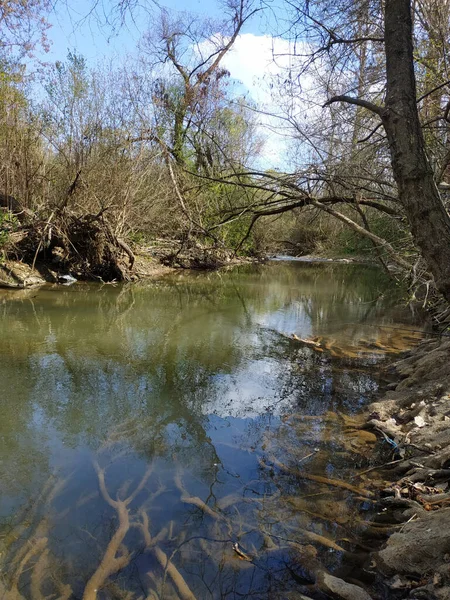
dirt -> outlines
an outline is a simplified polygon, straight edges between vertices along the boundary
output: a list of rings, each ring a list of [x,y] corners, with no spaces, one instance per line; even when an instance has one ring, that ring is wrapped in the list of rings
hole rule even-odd
[[[25,262],[8,260],[0,264],[0,289],[16,289],[33,288],[48,283],[67,283],[64,279],[66,275],[71,275],[77,280],[84,280],[86,278],[71,270],[66,269],[61,265],[53,261],[40,261],[36,263],[34,268]],[[144,251],[138,251],[135,255],[135,261],[131,274],[131,280],[136,280],[161,277],[174,271],[174,268],[164,265]],[[100,276],[97,280],[101,282]]]
[[[94,270],[90,261],[86,259],[81,268],[77,268],[77,263],[73,261],[68,261],[56,247],[46,258],[36,258],[35,254],[19,259],[0,260],[0,289],[12,288],[19,289],[34,287],[48,283],[66,283],[65,277],[69,275],[79,281],[135,281],[143,279],[160,277],[181,269],[192,270],[214,270],[231,267],[245,263],[259,262],[261,259],[234,256],[232,252],[220,249],[204,248],[198,245],[185,248],[183,252],[179,252],[179,244],[162,240],[151,245],[127,247],[134,259],[128,264],[123,258],[117,260],[118,270],[108,269],[108,265],[100,261]],[[107,273],[103,280],[103,272]]]
[[[387,541],[382,549],[373,555],[374,565],[383,578],[387,598],[403,599],[450,600],[450,342],[449,336],[425,341],[389,368],[390,377],[394,379],[384,397],[370,406],[366,427],[376,433],[386,448],[385,460],[394,463],[374,474],[374,478],[382,478],[390,483],[380,493],[381,512],[387,513],[392,521],[397,522],[396,531]]]

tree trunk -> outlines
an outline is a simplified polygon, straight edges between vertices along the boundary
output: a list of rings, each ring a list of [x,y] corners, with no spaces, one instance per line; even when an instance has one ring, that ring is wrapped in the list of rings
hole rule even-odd
[[[415,242],[420,249],[434,277],[436,286],[450,303],[450,219],[441,200],[425,150],[424,139],[420,123],[416,100],[416,86],[413,57],[412,22],[410,0],[386,0],[385,11],[385,42],[387,87],[385,109],[383,113],[383,121],[389,142],[394,176],[398,187],[399,199],[405,210]]]

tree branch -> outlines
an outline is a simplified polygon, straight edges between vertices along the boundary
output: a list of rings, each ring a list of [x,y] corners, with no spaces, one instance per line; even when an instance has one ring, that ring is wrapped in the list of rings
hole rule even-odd
[[[358,106],[365,108],[381,117],[383,113],[383,108],[369,101],[344,95],[337,95],[329,99],[323,106],[324,108],[334,103],[341,102]]]
[[[333,216],[347,225],[360,234],[370,239],[387,252],[394,263],[408,272],[411,270],[411,265],[399,255],[387,241],[367,230],[348,217],[326,205],[319,201],[313,200],[311,204]]]

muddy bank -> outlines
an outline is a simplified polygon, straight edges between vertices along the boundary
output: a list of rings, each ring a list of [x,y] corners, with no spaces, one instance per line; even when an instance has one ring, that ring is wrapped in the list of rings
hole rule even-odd
[[[67,201],[45,218],[28,210],[9,214],[9,225],[2,227],[4,239],[0,248],[0,286],[5,287],[27,287],[46,282],[58,282],[62,278],[72,278],[85,281],[116,282],[128,282],[145,277],[163,274],[170,268],[199,269],[216,269],[243,260],[237,258],[235,251],[216,241],[187,234],[178,239],[161,239],[135,243],[106,215],[106,209],[94,214],[79,215],[68,208]]]
[[[374,565],[383,578],[387,597],[398,599],[409,598],[433,600],[449,600],[450,594],[450,337],[426,341],[389,367],[388,371],[393,380],[383,398],[370,406],[366,427],[379,434],[384,449],[384,460],[389,464],[383,469],[374,472],[373,477],[389,482],[380,492],[382,509],[388,521],[398,524],[382,550],[374,554]]]
[[[105,281],[100,277],[94,278],[88,278],[83,274],[67,268],[52,261],[40,261],[33,266],[21,261],[13,260],[6,260],[0,266],[0,289],[24,289],[37,287],[46,283],[61,284],[73,283],[78,280],[82,281],[88,279],[101,282]],[[165,265],[144,251],[136,251],[135,256],[135,261],[129,277],[130,281],[163,276],[174,271],[173,267]]]
[[[97,281],[101,283],[110,283],[124,281],[138,281],[144,279],[157,278],[181,269],[192,270],[215,270],[246,263],[254,262],[257,260],[244,257],[235,257],[228,253],[223,252],[220,256],[211,249],[198,249],[183,253],[175,257],[167,246],[159,246],[133,248],[134,263],[128,266],[126,279],[119,275],[115,278],[108,277],[104,278],[100,275],[95,275],[85,270],[78,270],[60,260],[38,260],[34,265],[20,260],[6,260],[0,264],[0,289],[22,289],[35,287],[48,283],[70,284],[76,281]]]

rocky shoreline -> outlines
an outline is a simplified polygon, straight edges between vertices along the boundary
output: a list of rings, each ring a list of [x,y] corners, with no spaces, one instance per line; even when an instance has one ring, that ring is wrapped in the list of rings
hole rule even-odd
[[[397,528],[380,551],[373,553],[373,564],[382,576],[387,598],[403,599],[450,600],[450,347],[450,336],[424,341],[387,369],[395,382],[390,384],[383,398],[369,406],[366,427],[377,432],[392,448],[389,465],[376,471],[376,476],[390,483],[380,491],[382,509]]]

